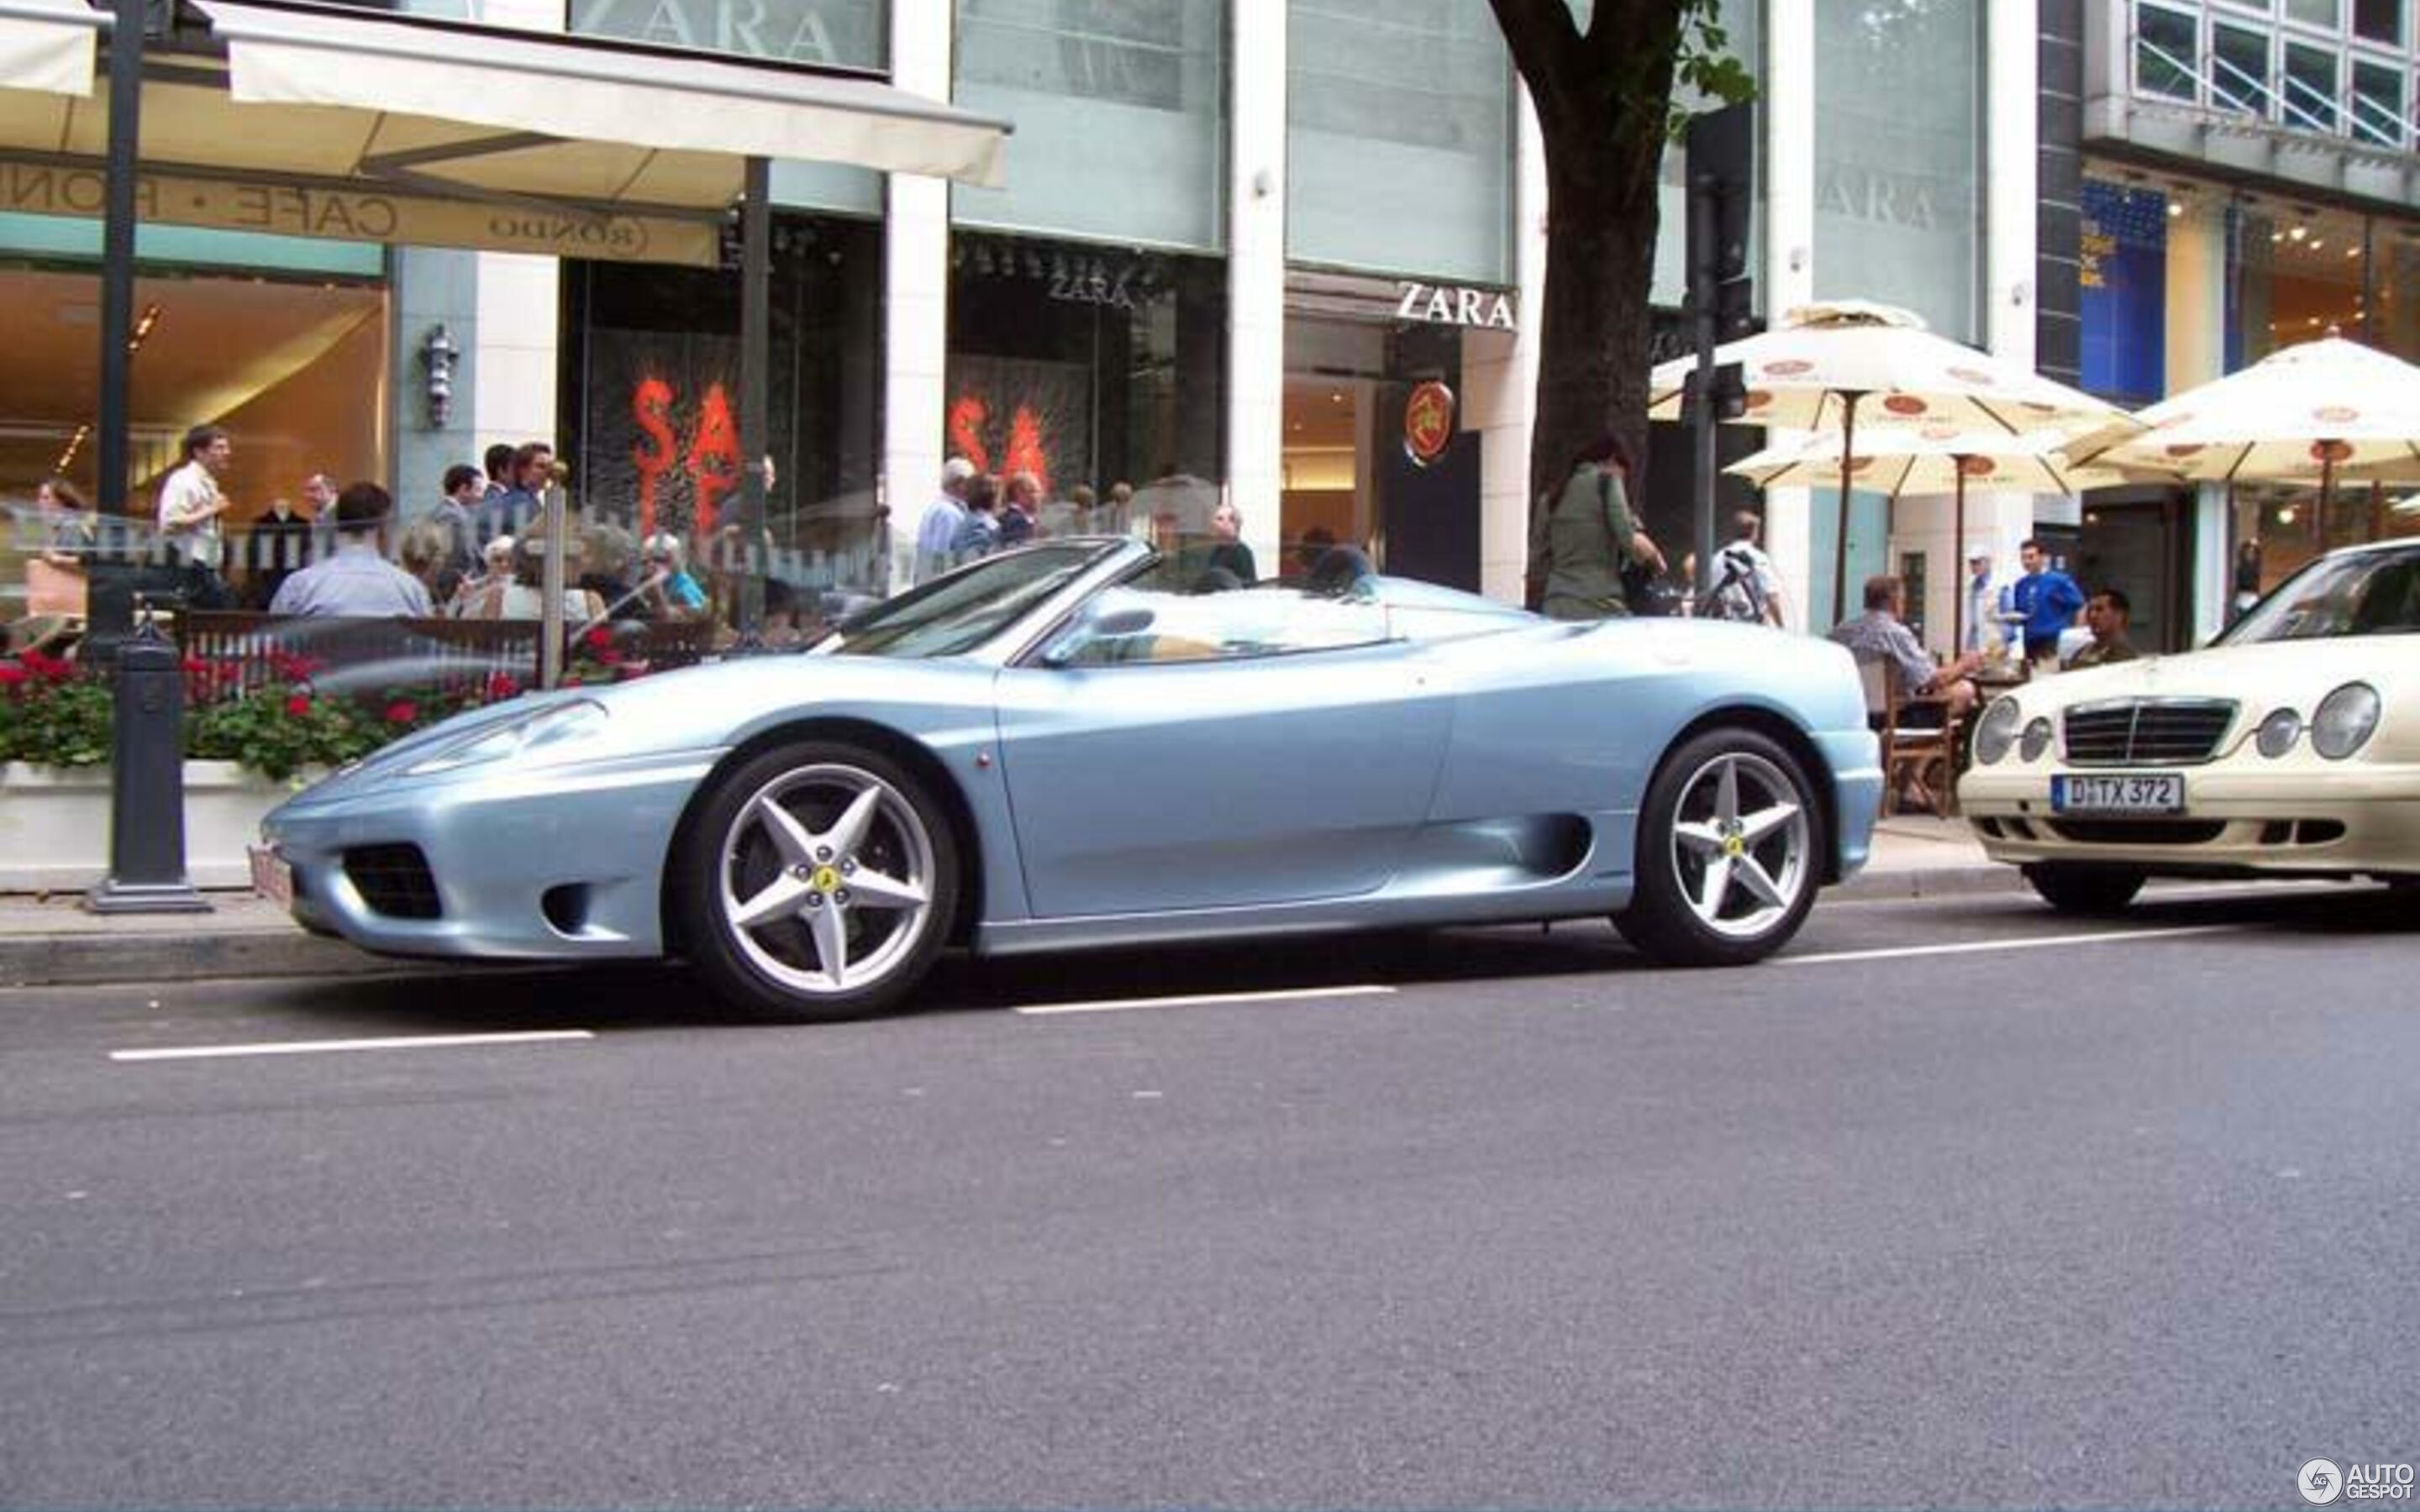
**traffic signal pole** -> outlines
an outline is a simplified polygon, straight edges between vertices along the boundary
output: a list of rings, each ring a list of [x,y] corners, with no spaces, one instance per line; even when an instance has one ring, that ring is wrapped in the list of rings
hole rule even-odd
[[[1691,427],[1693,545],[1699,570],[1689,591],[1701,604],[1716,580],[1717,422],[1744,413],[1745,395],[1738,365],[1717,367],[1718,345],[1749,332],[1753,289],[1747,268],[1747,251],[1755,192],[1755,116],[1752,104],[1741,103],[1692,117],[1685,138],[1687,303],[1696,362],[1686,388],[1684,412]]]
[[[1687,197],[1691,325],[1696,361],[1690,382],[1693,543],[1698,572],[1686,588],[1693,599],[1701,601],[1712,589],[1716,545],[1717,407],[1714,394],[1719,276],[1715,257],[1704,254],[1716,246],[1720,213],[1719,186],[1691,164]]]

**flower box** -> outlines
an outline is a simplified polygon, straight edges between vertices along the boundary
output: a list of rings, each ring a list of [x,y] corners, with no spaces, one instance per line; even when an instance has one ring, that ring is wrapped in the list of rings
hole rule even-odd
[[[80,891],[103,879],[109,868],[112,773],[108,766],[63,767],[0,763],[0,892]],[[261,818],[304,783],[302,779],[274,780],[228,761],[189,761],[183,764],[185,847],[188,880],[199,887],[240,887],[249,884],[246,845],[256,838]]]

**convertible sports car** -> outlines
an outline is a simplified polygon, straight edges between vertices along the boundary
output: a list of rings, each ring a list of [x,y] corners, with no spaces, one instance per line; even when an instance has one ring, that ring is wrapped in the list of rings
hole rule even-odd
[[[256,869],[304,924],[382,953],[515,960],[684,957],[726,998],[793,1018],[849,1017],[900,1004],[946,945],[996,953],[1309,932],[1606,916],[1652,957],[1684,964],[1746,964],[1788,941],[1823,886],[1864,864],[1882,779],[1856,673],[1842,648],[1742,625],[1670,620],[1562,625],[1457,591],[1371,576],[1354,552],[1333,552],[1305,582],[1186,594],[1177,564],[1127,539],[1066,539],[986,559],[885,602],[803,654],[745,657],[599,689],[568,689],[473,713],[399,743],[303,792],[267,818]]]
[[[2420,885],[2420,540],[2341,549],[2296,573],[2207,650],[2068,673],[2027,684],[1991,704],[1975,730],[1973,766],[1958,785],[1961,805],[1992,858],[2020,864],[2032,887],[2055,907],[2083,913],[2122,909],[2150,876],[2378,876],[2405,887]]]

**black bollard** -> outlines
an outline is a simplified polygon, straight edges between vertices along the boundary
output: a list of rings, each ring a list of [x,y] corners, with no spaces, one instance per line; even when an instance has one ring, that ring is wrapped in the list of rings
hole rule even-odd
[[[111,873],[85,895],[85,907],[95,913],[208,912],[212,906],[186,879],[184,848],[181,737],[183,682],[178,649],[162,637],[138,600],[135,606],[137,629],[115,649]]]

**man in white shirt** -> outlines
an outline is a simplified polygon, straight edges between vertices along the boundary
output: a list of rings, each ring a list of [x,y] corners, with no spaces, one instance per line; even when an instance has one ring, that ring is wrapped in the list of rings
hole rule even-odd
[[[2003,639],[1998,593],[1992,579],[1992,558],[1988,548],[1975,544],[1967,551],[1967,570],[1962,588],[1966,595],[1963,640],[1958,650],[1991,656],[2000,646]]]
[[[157,520],[161,542],[180,570],[187,607],[205,610],[229,607],[233,598],[221,573],[225,546],[221,519],[230,506],[217,481],[231,460],[231,439],[222,427],[202,424],[187,431],[182,447],[183,463],[164,479],[159,498]]]
[[[434,613],[427,591],[419,580],[385,560],[380,549],[380,534],[392,512],[392,498],[375,483],[356,482],[340,492],[332,512],[338,542],[334,555],[293,575],[282,584],[269,610],[276,615],[426,618]]]
[[[915,557],[915,581],[922,582],[946,570],[953,563],[954,545],[967,518],[964,498],[967,486],[977,470],[965,457],[952,456],[944,465],[939,493],[928,506],[920,522]]]
[[[1761,520],[1755,513],[1743,510],[1732,517],[1737,537],[1717,553],[1713,570],[1714,593],[1707,612],[1710,616],[1783,627],[1784,623],[1779,575],[1760,544]]]

